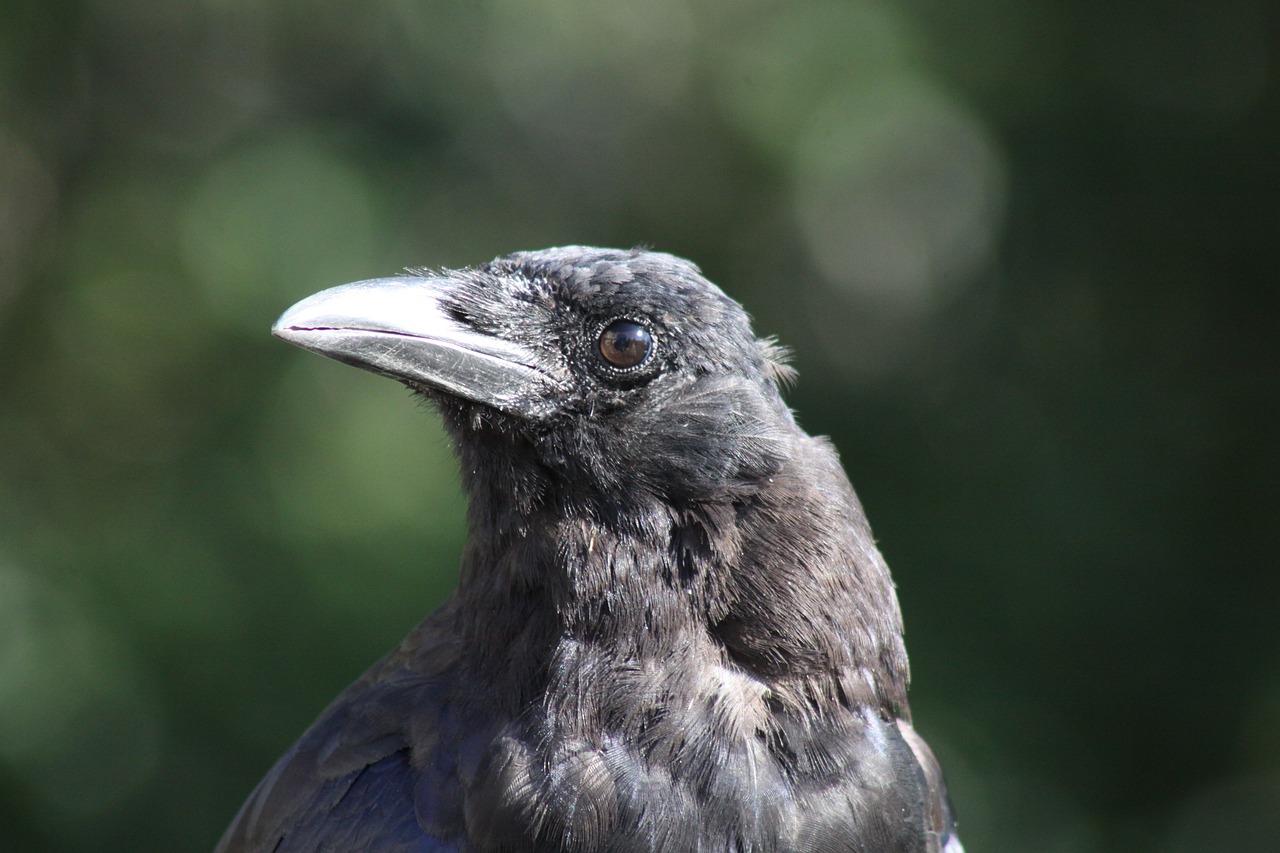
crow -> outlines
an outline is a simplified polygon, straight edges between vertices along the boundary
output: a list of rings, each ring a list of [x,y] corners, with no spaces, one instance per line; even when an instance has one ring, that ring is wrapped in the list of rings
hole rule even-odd
[[[936,758],[911,726],[907,699],[908,665],[894,586],[859,502],[830,443],[802,432],[779,392],[791,373],[781,346],[753,334],[746,312],[684,259],[653,251],[566,247],[514,254],[465,270],[421,271],[326,289],[286,310],[272,332],[290,343],[402,382],[436,406],[454,443],[469,503],[468,532],[457,590],[392,652],[338,696],[257,786],[224,835],[217,851],[447,851],[453,853],[702,851],[706,853],[962,851]]]

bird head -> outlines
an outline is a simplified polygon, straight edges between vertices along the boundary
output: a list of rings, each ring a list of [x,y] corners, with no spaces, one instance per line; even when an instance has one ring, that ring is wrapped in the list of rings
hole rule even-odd
[[[776,345],[755,338],[744,310],[683,259],[651,251],[570,247],[508,255],[474,268],[438,271],[414,270],[403,276],[357,282],[319,292],[288,309],[273,328],[275,336],[325,356],[397,379],[437,403],[467,463],[467,448],[482,444],[491,455],[495,440],[502,444],[505,465],[536,467],[546,479],[626,503],[639,496],[693,502],[755,490],[786,461],[797,429],[779,394],[778,383],[788,374]]]
[[[651,251],[567,247],[509,255],[468,270],[425,271],[344,285],[308,297],[285,312],[273,329],[277,337],[327,356],[398,380],[437,404],[455,443],[470,504],[471,533],[460,585],[475,612],[497,612],[501,601],[520,618],[477,620],[476,648],[496,647],[490,637],[505,626],[553,639],[565,631],[644,647],[703,632],[739,664],[770,680],[771,690],[798,708],[851,701],[905,708],[906,659],[892,583],[861,509],[830,443],[804,435],[781,399],[779,385],[789,374],[774,343],[755,337],[745,311],[685,260]],[[553,598],[540,612],[529,593],[537,588]]]

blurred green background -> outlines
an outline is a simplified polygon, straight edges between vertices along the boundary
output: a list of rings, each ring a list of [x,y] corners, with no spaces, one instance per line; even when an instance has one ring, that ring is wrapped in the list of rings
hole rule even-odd
[[[269,325],[293,300],[330,285],[419,265],[469,265],[509,251],[569,243],[648,245],[690,257],[795,350],[801,381],[788,395],[806,428],[834,437],[895,572],[906,613],[917,723],[945,760],[969,851],[1273,851],[1280,818],[1280,409],[1276,338],[1280,324],[1280,35],[1274,3],[1058,0],[775,2],[564,2],[9,0],[0,11],[0,849],[7,851],[208,851],[256,780],[330,698],[405,634],[450,588],[464,531],[455,470],[435,419],[397,385],[292,349],[268,336]]]

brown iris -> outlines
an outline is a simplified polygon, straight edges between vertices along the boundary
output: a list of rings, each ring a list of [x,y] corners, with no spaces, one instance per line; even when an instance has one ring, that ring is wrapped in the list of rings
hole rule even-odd
[[[653,340],[651,334],[644,326],[629,320],[616,320],[605,327],[600,336],[597,346],[600,355],[612,367],[623,370],[633,368],[643,363],[653,348]]]

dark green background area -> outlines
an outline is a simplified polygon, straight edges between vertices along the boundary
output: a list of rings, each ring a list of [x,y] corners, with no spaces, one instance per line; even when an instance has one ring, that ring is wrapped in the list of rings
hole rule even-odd
[[[946,764],[969,851],[1274,850],[1280,803],[1280,447],[1277,348],[1280,308],[1280,32],[1273,4],[1157,2],[571,2],[16,0],[0,10],[0,848],[9,851],[208,851],[253,784],[330,698],[399,639],[450,590],[464,530],[455,468],[435,417],[394,384],[289,348],[267,332],[283,308],[317,289],[410,266],[458,266],[555,244],[649,245],[690,257],[794,350],[801,378],[787,396],[805,426],[836,441],[895,573],[906,617],[916,720]]]

